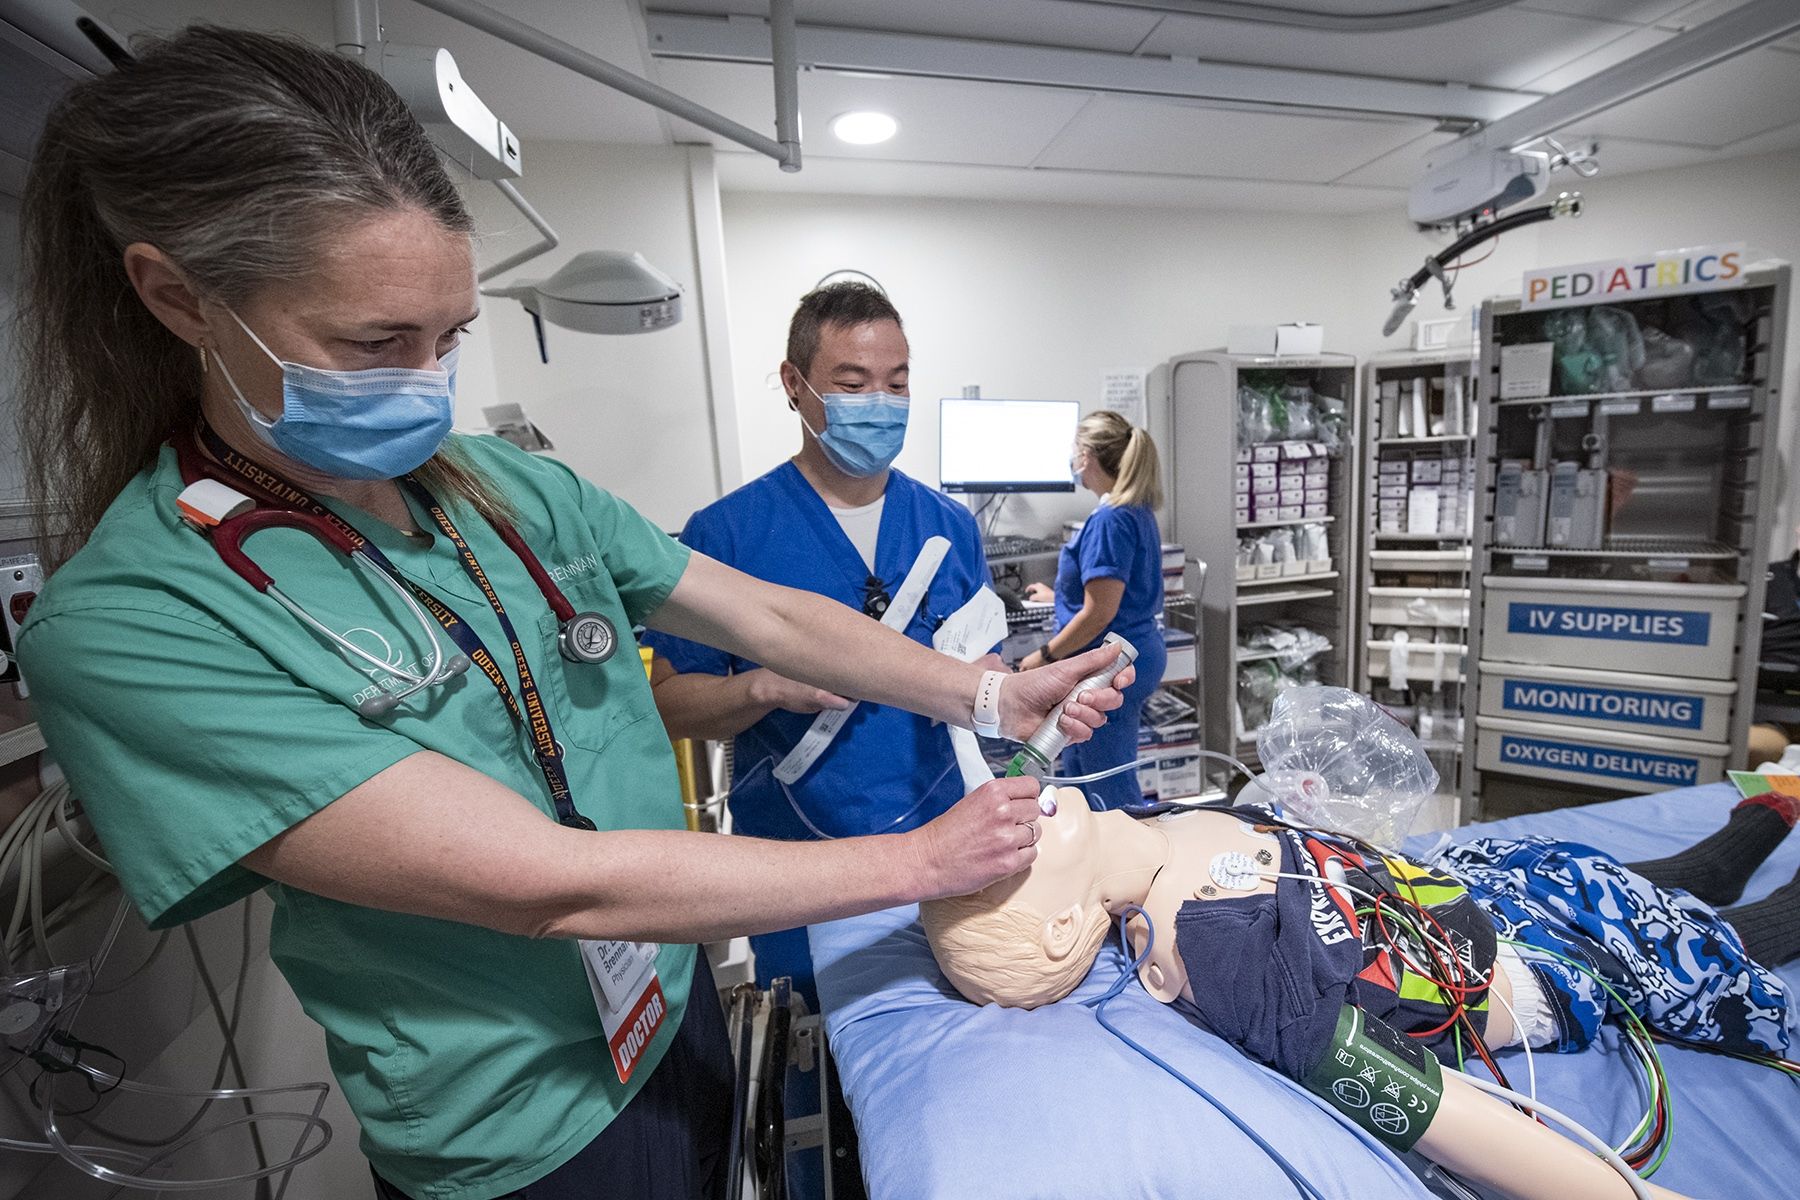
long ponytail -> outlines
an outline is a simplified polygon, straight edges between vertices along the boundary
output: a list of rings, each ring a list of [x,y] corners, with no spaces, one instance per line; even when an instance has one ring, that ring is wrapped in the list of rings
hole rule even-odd
[[[25,454],[29,495],[38,504],[47,560],[53,564],[86,537],[112,500],[154,456],[156,448],[181,419],[197,410],[200,387],[198,358],[136,298],[123,269],[120,250],[103,223],[77,154],[61,139],[47,136],[40,144],[26,189],[22,220],[25,306],[22,314],[20,434]]]
[[[1089,414],[1078,426],[1077,443],[1094,456],[1102,470],[1115,479],[1110,495],[1115,506],[1139,505],[1152,509],[1162,507],[1159,454],[1148,430],[1133,425],[1117,412],[1107,410]]]

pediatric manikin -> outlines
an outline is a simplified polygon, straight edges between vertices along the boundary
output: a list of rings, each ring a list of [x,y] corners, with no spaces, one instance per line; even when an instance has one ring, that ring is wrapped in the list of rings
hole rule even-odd
[[[1402,1034],[1435,1026],[1430,1009],[1399,998],[1403,958],[1380,947],[1365,904],[1351,892],[1419,896],[1472,978],[1489,980],[1492,1004],[1471,1002],[1471,1015],[1493,1048],[1519,1043],[1578,1050],[1593,1033],[1566,1015],[1582,998],[1563,993],[1563,983],[1520,961],[1532,948],[1497,947],[1496,930],[1523,943],[1542,936],[1555,888],[1509,900],[1461,882],[1517,872],[1561,877],[1570,844],[1479,842],[1451,854],[1456,878],[1354,842],[1281,825],[1260,809],[1202,809],[1147,818],[1091,810],[1079,791],[1064,788],[1042,826],[1034,866],[977,894],[922,905],[922,922],[943,973],[969,1000],[1030,1008],[1061,999],[1082,982],[1115,918],[1138,906],[1127,926],[1135,957],[1154,936],[1138,976],[1145,989],[1164,1002],[1183,1000],[1201,1024],[1265,1064],[1305,1083],[1339,1047],[1330,1029],[1347,1012],[1374,1034],[1388,1021]],[[1432,1107],[1405,1143],[1468,1179],[1514,1197],[1575,1200],[1633,1195],[1620,1174],[1588,1151],[1445,1071]],[[1664,893],[1596,852],[1573,863],[1609,888],[1629,876],[1646,892],[1623,903],[1681,903],[1677,919],[1695,922],[1711,945],[1723,936],[1738,961],[1728,986],[1678,1000],[1647,1003],[1646,1021],[1694,1024],[1696,1015],[1750,1035],[1752,1047],[1785,1051],[1786,999],[1779,979],[1753,962],[1718,912],[1683,893]],[[1675,1195],[1643,1183],[1644,1196]],[[1408,1054],[1419,1044],[1394,1034]]]

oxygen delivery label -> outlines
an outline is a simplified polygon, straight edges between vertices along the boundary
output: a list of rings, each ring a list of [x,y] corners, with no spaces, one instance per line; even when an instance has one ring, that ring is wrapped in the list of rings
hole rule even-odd
[[[1634,608],[1518,602],[1508,602],[1507,632],[1540,636],[1626,641],[1666,645],[1705,645],[1709,642],[1711,617],[1704,611]]]
[[[1700,763],[1696,758],[1508,735],[1501,735],[1499,758],[1503,766],[1536,767],[1601,777],[1668,785],[1674,787],[1694,785],[1699,781]]]
[[[1700,730],[1705,712],[1705,696],[1583,686],[1536,680],[1506,679],[1503,684],[1502,706],[1505,711],[1634,723],[1662,728]]]

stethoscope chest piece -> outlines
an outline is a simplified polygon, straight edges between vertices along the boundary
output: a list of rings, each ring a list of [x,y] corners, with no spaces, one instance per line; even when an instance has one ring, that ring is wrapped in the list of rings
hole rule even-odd
[[[559,650],[563,657],[572,662],[597,665],[604,663],[612,657],[618,647],[618,638],[614,624],[606,616],[593,612],[578,613],[560,628],[558,640]]]

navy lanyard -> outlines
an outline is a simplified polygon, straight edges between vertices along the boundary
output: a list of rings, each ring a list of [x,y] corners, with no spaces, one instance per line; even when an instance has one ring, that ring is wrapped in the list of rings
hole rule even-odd
[[[424,507],[457,551],[464,572],[480,588],[510,644],[519,679],[517,696],[479,635],[448,606],[424,588],[399,573],[384,552],[304,490],[237,453],[204,422],[199,434],[215,459],[253,491],[275,506],[312,513],[334,524],[382,571],[409,589],[462,652],[487,676],[513,719],[531,735],[536,762],[543,775],[560,824],[574,829],[595,830],[595,824],[576,810],[563,761],[563,748],[555,737],[542,696],[536,684],[522,644],[504,606],[483,568],[444,508],[421,484],[409,476],[399,482]]]

